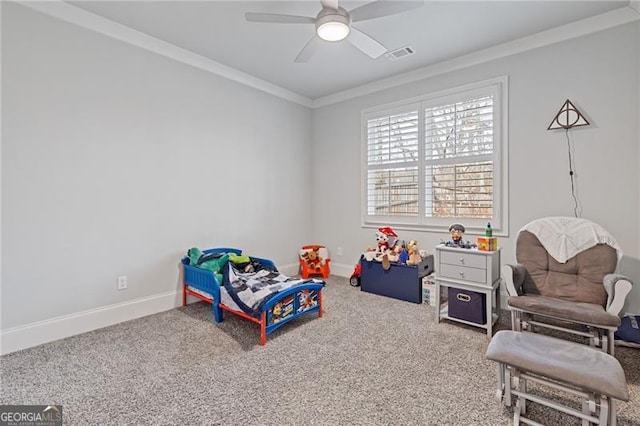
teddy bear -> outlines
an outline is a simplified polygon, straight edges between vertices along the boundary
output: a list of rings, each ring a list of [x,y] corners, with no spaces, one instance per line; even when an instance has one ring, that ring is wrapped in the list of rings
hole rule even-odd
[[[309,268],[318,272],[321,270],[322,258],[319,253],[319,248],[314,248],[301,254],[302,258],[305,260],[306,264]]]
[[[418,244],[416,240],[411,240],[407,245],[407,252],[409,256],[407,261],[406,262],[407,265],[418,265],[421,261],[422,263],[422,258],[419,253],[418,248]]]

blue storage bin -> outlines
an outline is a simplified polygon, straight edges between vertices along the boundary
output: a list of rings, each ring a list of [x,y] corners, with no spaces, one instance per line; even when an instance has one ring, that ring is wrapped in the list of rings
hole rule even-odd
[[[434,259],[433,255],[429,255],[424,258],[420,264],[411,266],[402,264],[392,263],[388,270],[383,269],[382,264],[376,261],[368,261],[363,258],[360,259],[361,271],[360,279],[361,281],[361,291],[380,295],[419,304],[422,303],[422,278],[433,271]]]
[[[485,307],[485,294],[472,291],[449,287],[448,290],[448,316],[459,319],[483,325],[487,322]]]

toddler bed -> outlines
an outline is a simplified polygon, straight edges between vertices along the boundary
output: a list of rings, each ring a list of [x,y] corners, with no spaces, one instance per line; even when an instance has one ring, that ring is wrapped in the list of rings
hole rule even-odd
[[[279,273],[272,260],[249,256],[246,263],[236,263],[227,260],[230,256],[235,259],[241,255],[241,250],[234,248],[212,248],[203,252],[202,258],[217,259],[222,268],[222,274],[215,274],[211,271],[195,265],[188,255],[181,260],[184,266],[183,307],[186,303],[188,294],[211,304],[216,323],[223,322],[223,311],[231,312],[260,325],[260,345],[266,345],[266,336],[288,322],[305,314],[317,312],[319,317],[322,317],[322,291],[325,285],[324,281],[312,279],[299,279],[288,277]]]

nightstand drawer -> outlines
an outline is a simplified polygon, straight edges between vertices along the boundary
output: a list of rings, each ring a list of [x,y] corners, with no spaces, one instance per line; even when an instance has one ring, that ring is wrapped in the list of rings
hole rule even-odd
[[[440,263],[443,264],[456,265],[469,267],[473,268],[477,268],[486,269],[486,257],[482,255],[476,255],[469,253],[465,253],[461,248],[460,252],[455,252],[440,251]]]
[[[451,265],[445,264],[441,264],[439,274],[440,277],[461,280],[470,281],[483,284],[487,284],[486,269],[473,268],[462,266]]]

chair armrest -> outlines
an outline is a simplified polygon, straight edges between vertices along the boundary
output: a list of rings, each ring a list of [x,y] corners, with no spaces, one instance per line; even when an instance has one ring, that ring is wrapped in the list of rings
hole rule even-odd
[[[520,264],[511,265],[507,264],[502,267],[502,274],[505,281],[506,289],[510,297],[511,296],[517,296],[522,295],[522,286],[524,282],[527,273],[525,267]]]
[[[603,284],[607,294],[607,298],[606,311],[619,316],[623,308],[627,296],[631,290],[632,286],[632,281],[626,276],[618,274],[609,274],[604,277]]]

